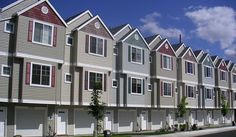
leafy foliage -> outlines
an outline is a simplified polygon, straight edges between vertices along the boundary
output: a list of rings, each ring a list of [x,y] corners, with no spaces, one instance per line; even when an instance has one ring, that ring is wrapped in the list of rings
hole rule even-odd
[[[177,117],[183,117],[187,110],[186,106],[189,104],[186,102],[186,97],[184,97],[186,96],[182,97],[181,102],[178,104],[177,109]]]
[[[230,105],[228,101],[226,101],[224,95],[221,95],[221,112],[224,117],[228,114],[229,109],[229,105]]]

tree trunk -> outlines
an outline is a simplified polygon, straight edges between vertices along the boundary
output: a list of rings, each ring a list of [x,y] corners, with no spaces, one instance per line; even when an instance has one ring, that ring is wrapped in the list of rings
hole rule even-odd
[[[98,120],[96,120],[96,122],[94,126],[94,128],[93,137],[98,137]]]

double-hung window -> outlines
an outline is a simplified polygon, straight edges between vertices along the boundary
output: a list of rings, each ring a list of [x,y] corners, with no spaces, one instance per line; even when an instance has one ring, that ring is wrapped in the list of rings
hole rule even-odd
[[[132,62],[138,63],[142,63],[142,49],[134,47],[132,47],[131,50],[131,56]]]
[[[233,74],[233,83],[236,83],[236,74]]]
[[[194,74],[194,63],[186,61],[186,72],[189,74]]]
[[[132,84],[131,82],[132,88],[132,90],[131,90],[133,94],[142,94],[142,79],[132,78],[131,80]]]
[[[192,98],[194,98],[194,87],[192,86],[187,86],[187,90],[186,88],[187,92],[187,97]]]
[[[227,78],[226,79],[227,75],[226,72],[221,70],[220,73],[220,80],[228,81],[226,80]]]
[[[100,56],[104,56],[104,39],[99,38],[92,36],[90,36],[90,48],[89,52],[93,54],[99,55]]]
[[[171,57],[170,56],[162,55],[163,57],[163,62],[162,60],[163,64],[163,68],[169,70],[173,69],[172,68]]]
[[[211,73],[213,73],[213,69],[210,67],[204,66],[204,74],[206,78],[212,78],[213,74]]]
[[[214,90],[207,88],[205,89],[206,99],[213,99],[213,95],[212,94],[213,92],[212,91]]]
[[[34,24],[33,40],[33,42],[43,44],[43,45],[52,46],[53,36],[53,26],[51,25],[38,22],[35,21]]]
[[[103,74],[101,73],[89,72],[89,89],[92,90],[94,89],[96,83],[99,83],[99,86],[97,88],[100,90],[102,90],[103,76]]]
[[[49,65],[36,64],[32,64],[32,65],[31,69],[32,67],[31,80],[31,85],[47,86],[45,87],[47,87],[51,85],[50,82],[51,84],[51,66]]]
[[[15,26],[13,22],[7,21],[5,21],[4,33],[5,32],[10,33],[14,33],[14,26]]]
[[[163,83],[163,95],[166,96],[170,96],[171,98],[172,94],[172,89],[173,91],[172,87],[172,83],[164,82]]]

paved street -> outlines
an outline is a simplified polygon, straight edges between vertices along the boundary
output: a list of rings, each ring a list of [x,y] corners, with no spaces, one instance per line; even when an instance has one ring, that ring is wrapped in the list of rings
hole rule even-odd
[[[225,132],[210,134],[206,135],[196,136],[197,137],[236,137],[236,129],[232,131],[229,131]]]

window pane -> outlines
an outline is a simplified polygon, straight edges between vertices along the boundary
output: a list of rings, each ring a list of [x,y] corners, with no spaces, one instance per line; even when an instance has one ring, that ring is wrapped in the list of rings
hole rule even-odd
[[[44,85],[50,85],[50,67],[48,66],[42,66],[42,79],[41,84]]]
[[[95,53],[96,55],[96,38],[94,37],[90,37],[90,51],[91,53]]]
[[[136,79],[132,79],[132,93],[137,93],[136,88],[137,88],[136,85],[137,87],[136,83]]]
[[[71,82],[72,80],[72,76],[68,74],[66,76],[66,80],[67,82]]]
[[[10,71],[11,71],[10,67],[3,67],[3,74],[8,75],[12,74],[11,73]]]
[[[42,42],[43,36],[43,24],[42,24],[35,22],[34,35],[34,41],[38,42]]]
[[[43,43],[50,44],[51,44],[52,34],[52,27],[47,25],[44,25],[44,29],[43,38]]]
[[[32,84],[40,84],[41,70],[41,66],[39,65],[33,64],[32,67],[33,65],[32,72]]]
[[[98,38],[97,39],[97,54],[102,55],[103,55],[103,40]]]
[[[139,79],[137,79],[137,93],[142,93],[141,88],[142,90],[141,86],[142,88],[141,84],[141,80]]]
[[[136,48],[132,47],[132,61],[135,62],[136,62]]]
[[[13,30],[14,26],[13,28],[14,25],[11,23],[7,23],[6,26],[6,30],[10,32],[11,32],[15,31]]]
[[[89,77],[89,89],[94,89],[95,79],[95,73],[90,72]]]
[[[141,58],[142,50],[140,49],[136,49],[136,62],[142,63],[141,62]]]

